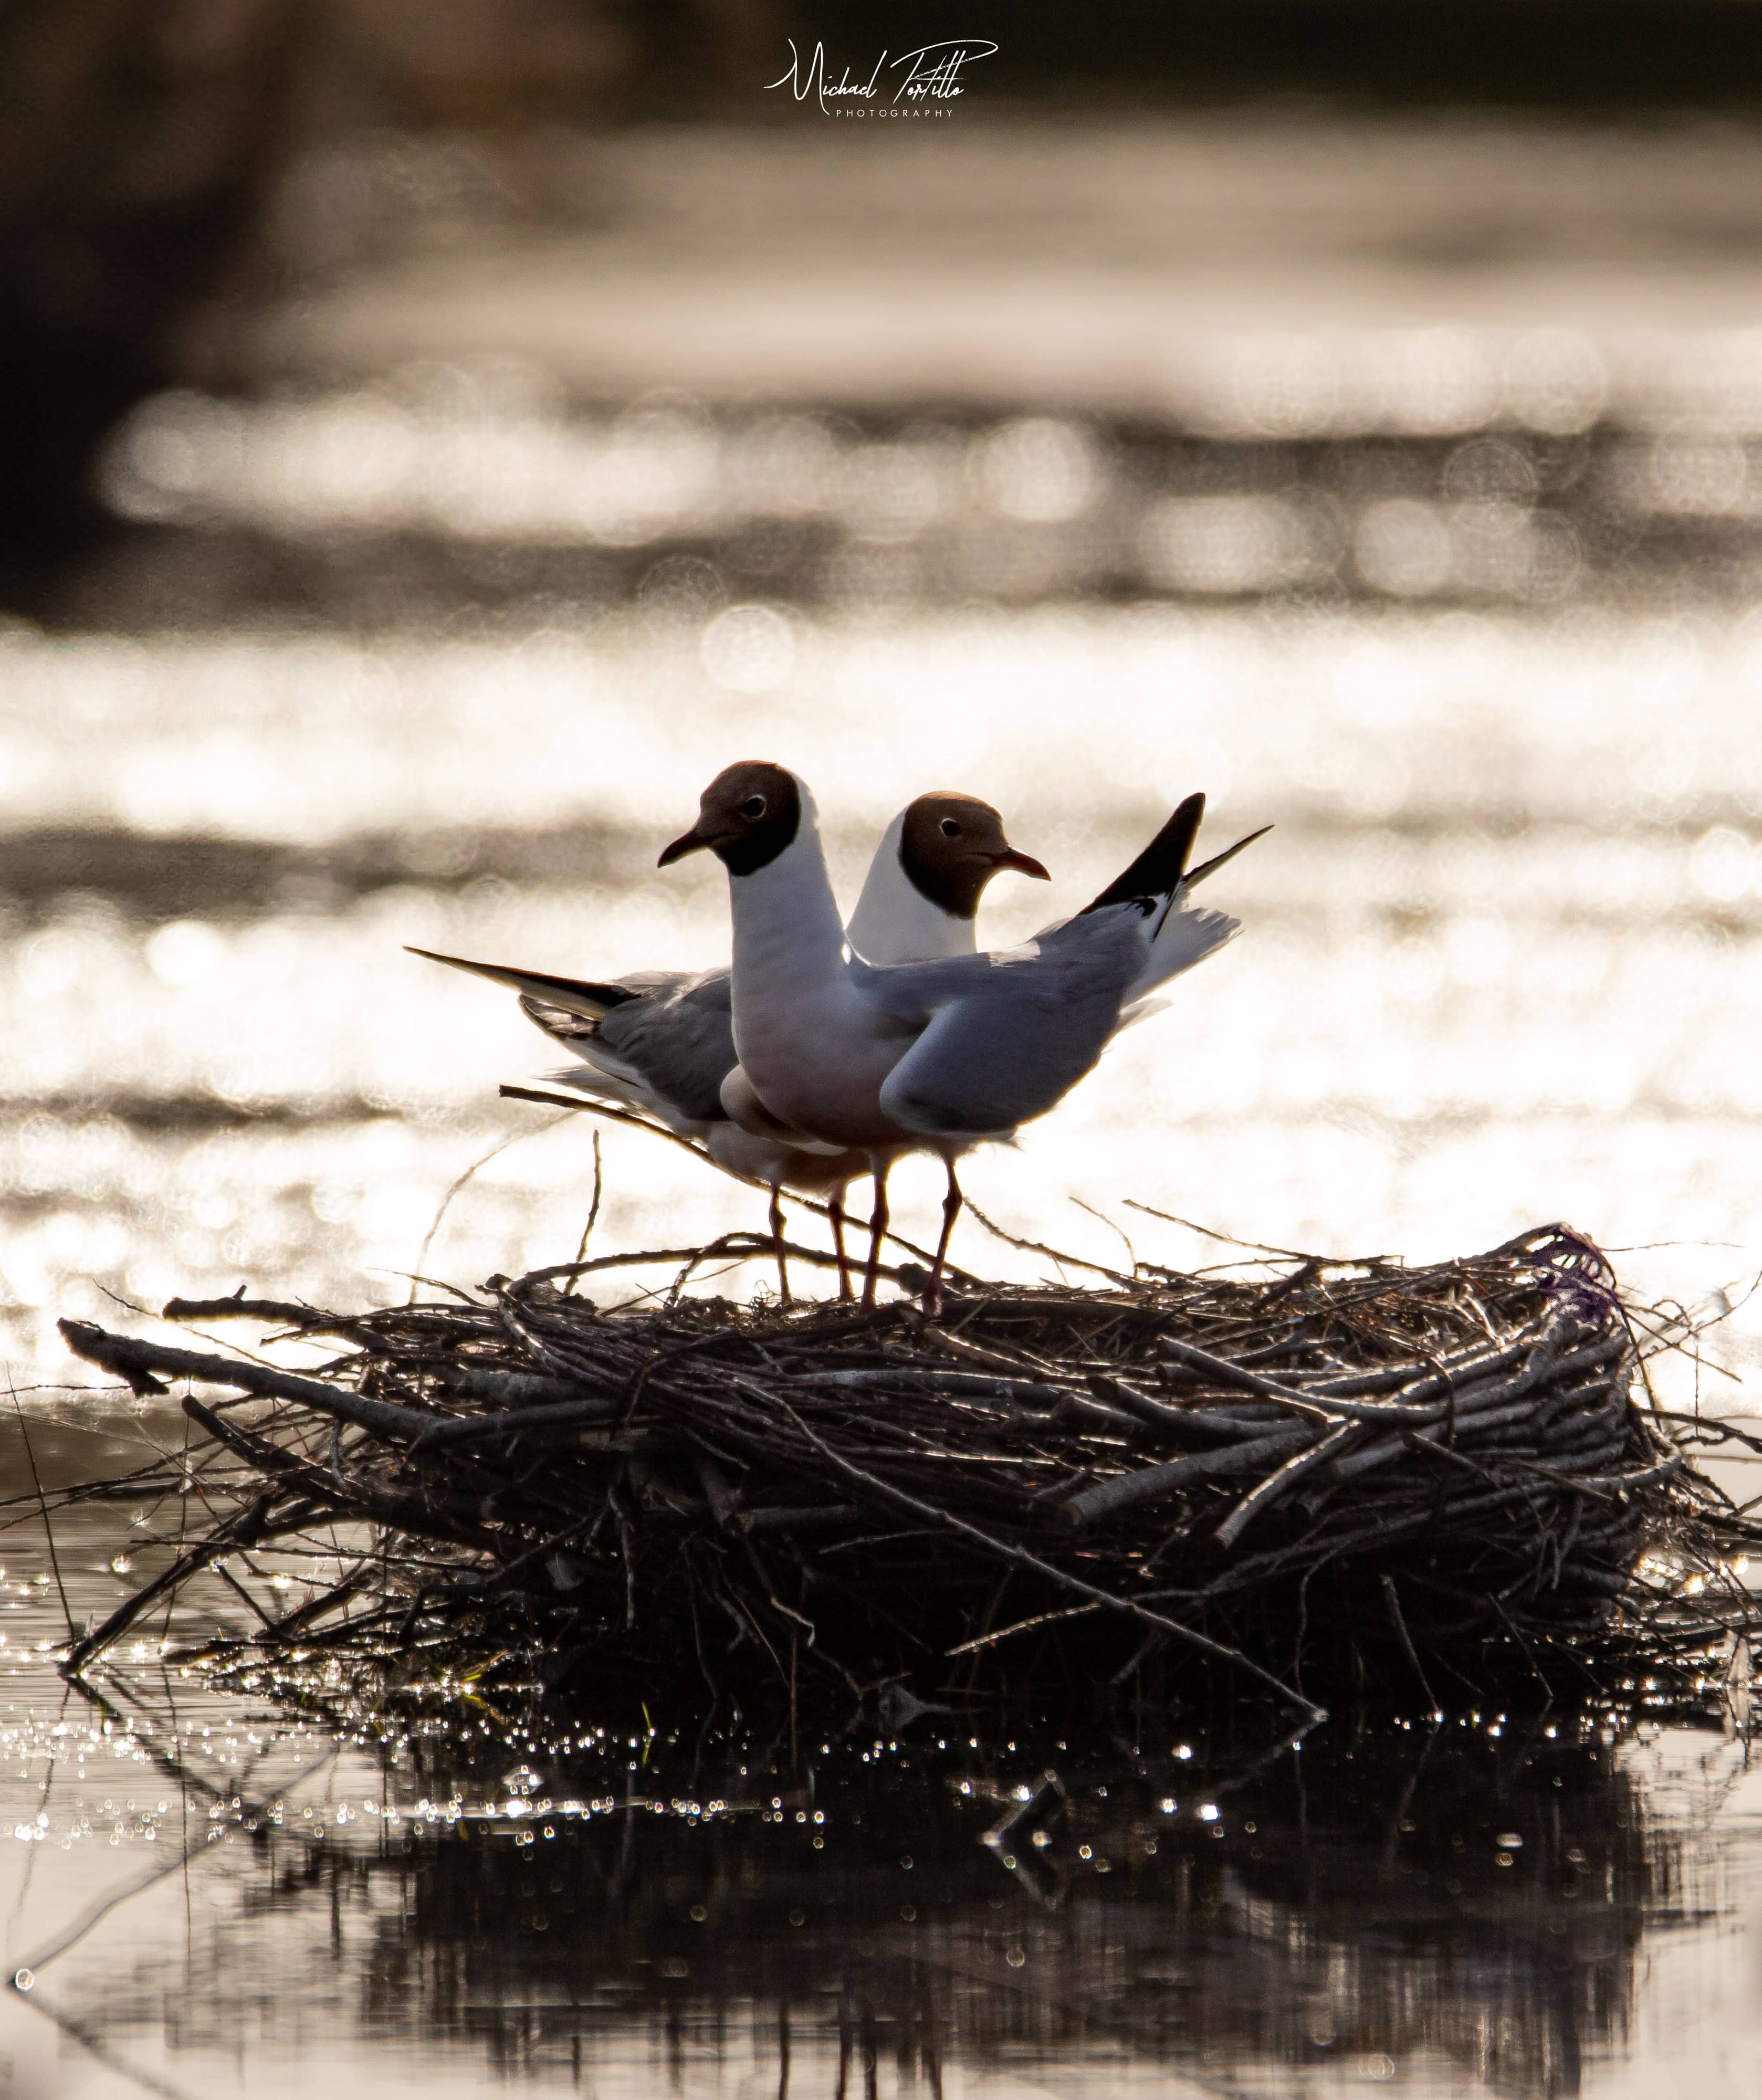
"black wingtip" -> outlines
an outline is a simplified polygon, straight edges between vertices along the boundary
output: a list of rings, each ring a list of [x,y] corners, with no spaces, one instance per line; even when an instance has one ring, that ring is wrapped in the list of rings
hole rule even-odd
[[[1254,843],[1268,834],[1275,827],[1268,824],[1244,836],[1219,854],[1186,873],[1185,879],[1186,885],[1190,889],[1212,875]]]
[[[1181,881],[1205,810],[1205,795],[1195,792],[1183,800],[1156,836],[1131,864],[1084,908],[1087,913],[1137,898],[1170,896]]]
[[[558,1003],[567,1008],[570,998],[584,998],[609,1011],[643,995],[616,984],[572,979],[546,973],[487,964],[407,945],[404,951],[505,984],[518,979],[517,989],[531,989],[541,998],[548,992],[557,995]]]

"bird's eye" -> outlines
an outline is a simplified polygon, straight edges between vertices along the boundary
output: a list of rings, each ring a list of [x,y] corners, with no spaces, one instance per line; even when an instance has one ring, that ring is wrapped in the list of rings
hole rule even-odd
[[[741,806],[740,814],[749,818],[758,818],[765,814],[767,805],[764,796],[755,793],[747,798]]]
[[[946,818],[941,820],[940,829],[943,836],[951,838],[959,836],[960,827],[956,820],[951,818]]]

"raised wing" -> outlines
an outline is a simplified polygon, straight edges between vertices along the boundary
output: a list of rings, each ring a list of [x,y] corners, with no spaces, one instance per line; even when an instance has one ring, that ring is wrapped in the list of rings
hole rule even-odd
[[[1128,995],[1122,1025],[1144,1014],[1143,1001],[1160,986],[1217,951],[1239,932],[1240,922],[1222,913],[1194,909],[1190,902],[1191,891],[1273,827],[1262,827],[1195,867],[1187,866],[1205,810],[1205,796],[1197,793],[1184,799],[1152,841],[1086,908],[1084,916],[1132,897],[1164,899],[1160,915],[1153,920],[1154,938],[1150,955]]]
[[[1089,912],[1135,896],[1171,897],[1178,889],[1190,892],[1274,828],[1270,824],[1259,828],[1195,867],[1187,866],[1205,810],[1205,796],[1195,793],[1182,801],[1151,843],[1084,909]]]
[[[1084,914],[1018,951],[952,960],[944,997],[934,980],[945,964],[901,966],[899,974],[919,978],[918,996],[930,1009],[927,1024],[881,1089],[882,1110],[901,1126],[930,1136],[970,1140],[1004,1136],[1052,1109],[1096,1064],[1117,1025],[1127,993],[1148,960],[1150,929],[1146,905],[1131,901]]]
[[[1181,881],[1204,813],[1205,796],[1197,793],[1183,799],[1150,845],[1085,908],[1084,916],[1137,897],[1169,898]]]

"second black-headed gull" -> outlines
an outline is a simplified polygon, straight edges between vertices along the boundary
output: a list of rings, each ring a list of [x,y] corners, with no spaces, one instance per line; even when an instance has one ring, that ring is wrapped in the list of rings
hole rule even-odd
[[[876,1182],[865,1302],[873,1300],[890,1164],[906,1150],[930,1149],[943,1158],[949,1175],[941,1237],[925,1299],[934,1308],[960,1196],[954,1162],[975,1143],[1009,1139],[1022,1125],[1050,1110],[1095,1065],[1114,1034],[1140,1015],[1160,986],[1217,951],[1239,929],[1235,919],[1191,906],[1190,889],[1262,833],[1252,834],[1197,870],[1187,866],[1205,805],[1203,795],[1188,796],[1146,850],[1083,911],[1012,950],[881,964],[849,951],[826,868],[811,792],[797,776],[771,761],[749,761],[725,769],[703,792],[698,821],[660,854],[661,867],[700,849],[715,852],[729,873],[733,933],[731,1019],[740,1063],[720,1089],[723,1107],[748,1128],[779,1123],[793,1134],[863,1154]]]
[[[871,1171],[866,1154],[783,1127],[754,1097],[740,1095],[740,1121],[723,1105],[722,1089],[735,1065],[729,968],[696,973],[648,971],[610,982],[585,981],[415,950],[411,951],[515,989],[527,1016],[581,1061],[544,1076],[553,1083],[634,1108],[702,1147],[724,1171],[769,1187],[783,1297],[788,1298],[779,1189],[827,1196],[842,1294],[850,1290],[843,1236],[843,1194],[850,1180]],[[973,954],[975,913],[989,880],[1006,869],[1048,880],[1043,864],[1009,845],[998,811],[977,797],[938,791],[916,797],[883,832],[846,933],[851,951],[880,964]]]

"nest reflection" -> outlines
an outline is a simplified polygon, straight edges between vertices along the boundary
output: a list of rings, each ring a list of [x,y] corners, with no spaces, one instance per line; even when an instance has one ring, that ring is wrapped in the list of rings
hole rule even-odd
[[[1115,1743],[1002,1745],[876,1738],[833,1742],[795,1765],[746,1737],[631,1749],[624,1737],[432,1731],[382,1745],[385,1812],[314,1824],[269,1802],[242,1802],[234,1909],[177,1966],[178,2022],[188,2046],[225,2047],[254,2017],[227,1959],[227,1934],[253,1917],[313,1944],[311,1974],[291,1956],[273,1983],[277,2027],[292,2047],[320,2019],[387,2042],[474,2045],[503,2073],[608,2080],[632,2064],[674,2076],[751,2061],[751,2092],[810,2096],[873,2092],[890,2058],[899,2085],[936,2093],[951,2066],[981,2092],[986,2073],[1028,2077],[1056,2059],[1061,2090],[1102,2093],[1201,2069],[1210,2076],[1295,2071],[1459,2093],[1466,2081],[1512,2095],[1572,2093],[1587,2060],[1622,2043],[1636,1999],[1637,1949],[1649,1919],[1692,1895],[1696,1864],[1649,1813],[1607,1730],[1505,1727],[1490,1725],[1313,1734],[1301,1745],[1228,1754],[1222,1727],[1198,1752]],[[135,1952],[143,1973],[108,1979],[93,2034],[113,2039],[152,2006],[156,1955]],[[1741,1762],[1742,1745],[1707,1736],[1710,1758]]]

